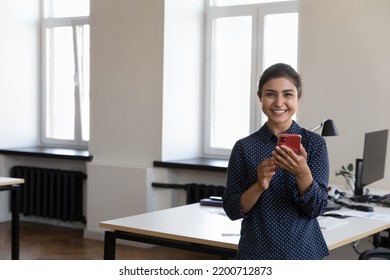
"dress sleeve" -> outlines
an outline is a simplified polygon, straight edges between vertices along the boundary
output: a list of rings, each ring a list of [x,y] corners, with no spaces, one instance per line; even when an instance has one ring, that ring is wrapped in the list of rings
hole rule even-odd
[[[247,189],[248,185],[247,173],[247,169],[244,158],[242,148],[238,141],[233,147],[229,161],[227,175],[227,179],[226,188],[225,192],[223,196],[223,206],[226,213],[229,218],[233,220],[239,219],[244,216],[241,203],[241,196],[243,192]]]
[[[310,149],[308,159],[308,165],[311,171],[313,177],[313,181],[307,192],[303,196],[299,196],[298,192],[297,190],[296,200],[301,206],[302,210],[311,218],[315,218],[323,213],[327,205],[328,186],[329,174],[329,162],[327,149],[325,140],[321,137],[317,137],[317,139],[313,139]]]

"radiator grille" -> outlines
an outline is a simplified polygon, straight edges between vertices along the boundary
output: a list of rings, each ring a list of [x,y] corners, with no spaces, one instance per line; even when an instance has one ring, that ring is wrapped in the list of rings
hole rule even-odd
[[[83,172],[79,171],[33,167],[27,166],[14,166],[11,170],[11,177],[21,178],[25,179],[25,183],[21,186],[21,213],[27,216],[30,215],[47,218],[60,219],[64,221],[77,221],[86,222],[83,212],[83,187],[86,176]]]
[[[192,183],[194,184],[187,184],[185,185],[187,193],[187,204],[197,203],[198,202],[203,198],[207,198],[210,196],[222,196],[225,190],[224,186],[209,185],[203,184],[198,184]]]

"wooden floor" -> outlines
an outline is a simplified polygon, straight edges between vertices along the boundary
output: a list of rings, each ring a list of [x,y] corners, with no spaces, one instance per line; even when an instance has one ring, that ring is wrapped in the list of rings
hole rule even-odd
[[[95,240],[87,239],[83,238],[83,230],[40,223],[21,221],[20,226],[20,260],[103,260],[103,242]],[[156,246],[148,248],[143,248],[124,245],[117,245],[116,250],[116,259],[121,260],[181,260],[204,259],[208,260],[220,258],[210,255],[163,247]],[[0,260],[4,260],[11,259],[11,222],[0,223]],[[356,260],[358,256],[350,244],[331,251],[331,254],[325,259],[336,260]],[[364,238],[359,245],[359,251],[373,247],[371,238]]]
[[[24,221],[20,223],[20,260],[103,260],[103,242],[89,239],[83,238],[83,230],[39,223],[27,222]],[[206,254],[189,252],[189,251],[160,247],[142,248],[123,245],[117,245],[116,254],[116,259],[127,260],[171,260],[182,259],[186,260],[193,259],[219,259],[215,256]],[[0,260],[11,259],[11,222],[0,223]]]

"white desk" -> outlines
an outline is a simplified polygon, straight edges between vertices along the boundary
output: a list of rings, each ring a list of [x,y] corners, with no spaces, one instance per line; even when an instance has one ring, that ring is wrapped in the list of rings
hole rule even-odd
[[[105,233],[105,238],[104,259],[115,259],[115,249],[116,239],[123,239],[141,242],[214,254],[229,258],[234,257],[236,253],[241,225],[241,220],[232,221],[224,215],[223,209],[219,207],[200,206],[199,203],[187,205],[133,216],[101,222],[100,227],[107,229]],[[390,227],[390,221],[383,221],[349,217],[348,224],[327,230],[323,230],[323,234],[329,249],[331,250],[379,232]],[[390,214],[390,208],[387,209],[380,207],[375,210]]]
[[[11,247],[11,259],[15,260],[19,259],[19,223],[20,201],[20,185],[24,183],[24,179],[5,177],[0,177],[0,191],[11,191],[11,197],[12,219],[12,231],[11,238],[12,236]]]

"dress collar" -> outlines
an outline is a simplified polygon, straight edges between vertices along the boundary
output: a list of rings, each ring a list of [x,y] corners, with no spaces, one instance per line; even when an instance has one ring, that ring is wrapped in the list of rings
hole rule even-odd
[[[277,136],[271,131],[267,125],[268,124],[264,124],[259,130],[258,133],[262,140],[276,142],[277,140]],[[284,132],[282,133],[291,134],[301,134],[302,132],[302,128],[294,121],[293,121],[291,126]]]

